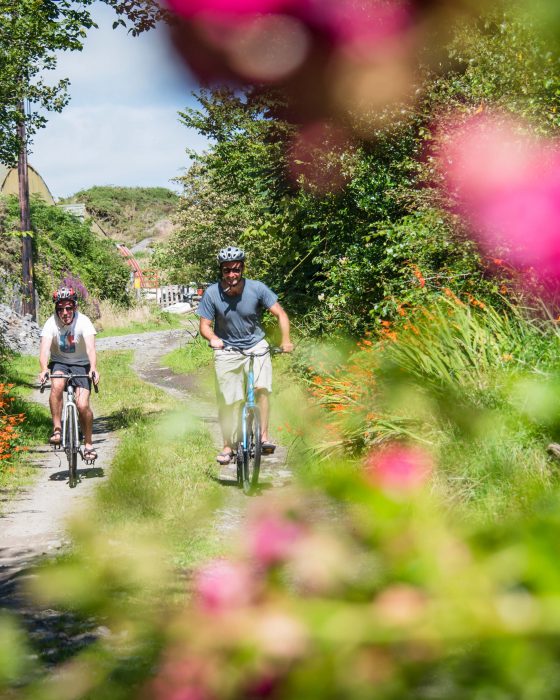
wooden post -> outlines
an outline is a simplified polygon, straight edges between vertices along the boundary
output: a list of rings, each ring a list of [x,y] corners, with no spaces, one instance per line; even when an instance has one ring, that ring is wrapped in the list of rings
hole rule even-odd
[[[24,314],[30,314],[33,320],[37,321],[37,312],[35,298],[35,288],[33,264],[33,254],[32,237],[28,234],[31,230],[29,195],[27,152],[25,120],[25,109],[24,102],[20,101],[20,108],[22,117],[17,127],[17,133],[20,144],[19,148],[18,165],[19,196],[20,214],[20,229],[22,233],[22,275],[23,309]]]

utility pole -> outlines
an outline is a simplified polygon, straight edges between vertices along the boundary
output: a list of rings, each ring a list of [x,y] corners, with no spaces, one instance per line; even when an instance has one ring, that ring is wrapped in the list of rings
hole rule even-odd
[[[25,105],[22,99],[20,105],[21,118],[17,126],[17,134],[19,142],[18,167],[20,216],[20,229],[22,233],[22,276],[23,314],[30,314],[33,320],[37,322],[37,312],[35,300],[35,287],[33,263],[33,251],[31,231],[27,153],[27,148],[25,118]]]

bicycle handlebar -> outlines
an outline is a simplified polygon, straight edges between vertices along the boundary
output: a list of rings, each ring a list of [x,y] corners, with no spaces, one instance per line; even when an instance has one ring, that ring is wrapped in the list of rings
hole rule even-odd
[[[271,355],[276,354],[281,354],[285,351],[280,347],[276,347],[270,346],[266,349],[260,353],[248,352],[244,349],[231,346],[225,346],[222,348],[214,348],[210,346],[212,350],[216,351],[218,350],[222,350],[230,352],[237,352],[247,357],[258,357],[263,356],[270,353]]]
[[[99,392],[98,386],[88,374],[59,374],[51,375],[47,374],[44,381],[40,385],[40,393],[42,394],[47,386],[47,382],[50,377],[52,383],[53,376],[58,379],[59,378],[69,379],[74,378],[87,378],[91,380],[93,384],[94,390],[96,394]],[[96,375],[96,373],[93,374]]]

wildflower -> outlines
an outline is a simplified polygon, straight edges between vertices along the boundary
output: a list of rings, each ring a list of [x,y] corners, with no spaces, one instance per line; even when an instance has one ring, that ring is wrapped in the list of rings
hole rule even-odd
[[[506,247],[508,261],[522,267],[532,266],[542,278],[560,276],[560,238],[558,234],[558,223],[560,216],[560,151],[557,144],[523,135],[525,125],[498,114],[475,117],[460,126],[453,127],[446,135],[441,164],[450,191],[457,195],[459,206],[471,223],[482,245],[489,251]]]
[[[369,480],[383,491],[394,493],[415,491],[426,482],[433,470],[433,466],[431,458],[425,451],[417,447],[394,444],[381,449],[375,448],[366,456],[365,465],[366,473]]]
[[[201,608],[208,612],[217,613],[247,605],[251,599],[254,588],[252,577],[248,569],[240,563],[236,563],[225,560],[214,560],[199,570],[195,575],[194,584],[195,595]]]
[[[417,279],[419,283],[421,288],[425,287],[425,280],[418,266],[414,265],[412,267],[413,274]]]
[[[286,560],[293,551],[303,532],[302,526],[295,521],[275,515],[270,515],[261,518],[250,526],[248,542],[251,554],[258,562],[266,566],[270,566]]]

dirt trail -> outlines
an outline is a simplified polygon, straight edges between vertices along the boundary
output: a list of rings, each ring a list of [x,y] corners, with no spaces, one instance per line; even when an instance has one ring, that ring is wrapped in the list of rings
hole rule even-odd
[[[78,471],[81,481],[75,489],[69,489],[66,455],[62,452],[54,450],[48,445],[38,447],[32,453],[32,462],[40,474],[31,489],[21,493],[9,503],[3,502],[4,513],[0,516],[0,595],[5,594],[17,577],[33,562],[46,555],[51,555],[65,546],[68,541],[65,529],[65,523],[74,511],[79,511],[92,496],[97,485],[107,476],[117,445],[117,439],[104,417],[98,415],[94,421],[94,444],[99,455],[93,468],[88,467],[78,459]],[[97,343],[98,350],[142,348],[142,353],[159,357],[162,346],[171,340],[177,344],[183,340],[184,331],[164,331],[135,335],[100,339]],[[48,391],[41,395],[37,389],[32,396],[32,400],[48,406]],[[95,396],[91,401],[95,412]]]
[[[68,474],[65,454],[59,451],[54,452],[48,445],[36,449],[33,454],[33,461],[40,475],[35,484],[29,491],[22,493],[5,507],[6,512],[0,518],[0,596],[6,595],[22,572],[43,556],[48,556],[63,548],[68,542],[64,523],[91,498],[96,487],[107,475],[117,446],[117,437],[110,431],[104,416],[97,416],[94,422],[94,443],[99,455],[94,468],[86,468],[82,462],[78,464],[81,481],[75,489],[68,489]],[[96,341],[98,350],[135,350],[134,368],[141,378],[160,387],[179,400],[187,400],[196,413],[209,427],[218,446],[220,439],[214,397],[205,392],[192,377],[175,375],[167,368],[160,365],[161,357],[175,348],[185,345],[190,339],[183,329],[105,338]],[[235,487],[228,490],[223,506],[217,511],[214,525],[217,537],[228,538],[242,520],[248,499]],[[275,455],[262,459],[261,480],[263,490],[285,486],[293,478],[289,469],[285,467],[286,450],[279,446]],[[216,464],[216,474],[224,486],[235,486],[235,470],[234,466],[219,469]],[[48,397],[36,391],[32,399],[47,405]],[[92,404],[95,412],[95,397]]]
[[[78,618],[67,612],[36,607],[24,594],[22,584],[34,575],[33,565],[70,545],[64,526],[70,515],[81,508],[91,498],[96,487],[108,474],[118,441],[104,417],[97,416],[94,423],[94,440],[99,456],[94,469],[79,469],[81,481],[75,489],[69,489],[65,456],[46,445],[33,452],[34,463],[40,474],[34,487],[9,503],[0,519],[0,606],[15,615],[25,630],[34,649],[46,664],[55,668],[62,660],[110,633],[98,620]],[[218,446],[219,436],[214,397],[208,394],[190,377],[173,375],[169,369],[160,366],[160,358],[169,351],[189,341],[188,334],[182,331],[166,331],[100,339],[97,344],[98,350],[135,349],[134,367],[140,377],[161,387],[180,400],[187,400],[211,430]],[[242,520],[249,501],[238,488],[228,488],[222,506],[215,514],[214,523],[215,536],[226,542],[233,536]],[[290,470],[283,466],[286,456],[285,449],[279,448],[276,455],[263,460],[262,474],[263,490],[286,485],[291,479]],[[227,468],[218,476],[224,485],[235,486],[235,470]],[[35,392],[33,399],[46,404],[48,397]]]

